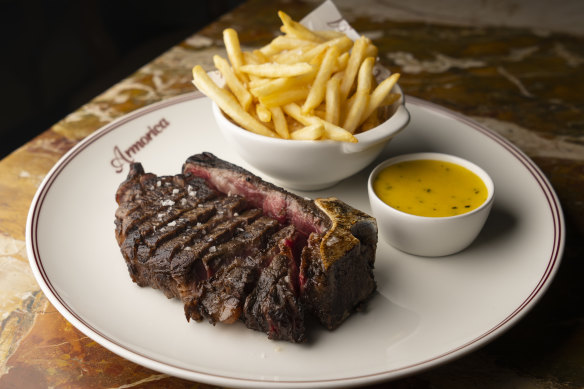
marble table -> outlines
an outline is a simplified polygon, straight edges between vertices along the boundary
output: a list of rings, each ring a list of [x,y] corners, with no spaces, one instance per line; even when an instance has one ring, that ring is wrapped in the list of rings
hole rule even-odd
[[[584,388],[584,284],[581,280],[584,269],[584,96],[584,35],[581,26],[583,8],[576,2],[567,2],[553,11],[536,2],[477,2],[458,13],[446,12],[455,2],[443,2],[441,7],[427,8],[423,0],[405,3],[364,0],[358,2],[338,1],[337,6],[355,29],[371,38],[381,51],[380,60],[387,67],[402,74],[400,84],[406,94],[432,102],[467,116],[508,139],[528,155],[548,177],[560,200],[566,221],[566,244],[561,266],[552,285],[538,304],[517,325],[489,344],[452,362],[418,374],[375,386],[397,388]],[[184,40],[14,151],[0,162],[0,388],[54,388],[211,388],[209,384],[189,382],[139,366],[112,353],[73,327],[49,302],[38,286],[28,265],[24,234],[28,210],[36,190],[51,167],[71,148],[94,131],[123,115],[150,104],[193,91],[190,68],[196,63],[212,69],[211,54],[224,52],[220,33],[225,27],[233,27],[238,31],[244,48],[258,47],[272,38],[280,25],[275,12],[281,8],[298,20],[319,4],[312,1],[252,0]]]

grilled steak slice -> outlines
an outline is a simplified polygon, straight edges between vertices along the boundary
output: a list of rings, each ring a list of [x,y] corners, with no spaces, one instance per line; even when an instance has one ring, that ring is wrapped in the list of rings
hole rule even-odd
[[[242,196],[253,206],[262,209],[265,215],[272,217],[285,225],[289,224],[308,237],[308,243],[302,250],[299,275],[299,288],[301,299],[305,309],[313,314],[329,329],[335,329],[360,304],[376,289],[373,273],[374,260],[377,243],[377,227],[375,219],[335,198],[308,200],[265,181],[242,168],[222,160],[209,153],[204,153],[189,157],[183,167],[184,177],[205,179],[209,186],[216,191]]]
[[[253,223],[241,229],[240,233],[231,240],[220,245],[207,255],[207,262],[215,262],[214,267],[218,269],[209,279],[207,283],[201,283],[197,296],[197,300],[191,300],[186,308],[187,316],[196,320],[201,320],[206,316],[212,323],[219,322],[232,322],[238,319],[246,296],[255,285],[263,264],[263,253],[271,236],[280,226],[276,220],[266,217],[261,217]],[[223,308],[224,302],[230,306]],[[225,266],[220,266],[225,263],[229,263]]]
[[[199,320],[206,318],[213,324],[217,322],[232,323],[240,319],[250,328],[267,333],[270,339],[284,339],[296,342],[305,341],[304,312],[299,302],[298,287],[294,282],[297,278],[298,271],[291,244],[301,238],[293,226],[289,225],[268,237],[265,232],[274,228],[273,223],[278,223],[273,219],[264,217],[265,221],[269,220],[273,222],[264,223],[259,220],[254,224],[264,224],[259,228],[250,225],[250,233],[245,234],[248,247],[243,252],[235,246],[239,245],[238,239],[234,239],[233,251],[238,253],[236,258],[228,265],[222,268],[207,282],[202,283],[196,301],[186,305],[187,316]],[[257,250],[250,240],[267,239],[264,250]]]
[[[211,271],[203,261],[204,256],[210,248],[224,240],[229,240],[237,227],[249,221],[244,215],[237,214],[247,209],[247,202],[239,196],[226,196],[209,188],[202,179],[185,180],[182,175],[161,177],[145,174],[141,164],[133,164],[127,179],[119,188],[116,197],[120,206],[116,215],[116,236],[133,281],[142,286],[150,286],[163,291],[167,297],[189,298],[197,280],[206,279]]]
[[[270,339],[293,339],[297,342],[305,341],[304,310],[299,302],[298,287],[298,269],[294,255],[295,247],[289,243],[300,241],[292,235],[298,234],[291,225],[280,231],[279,235],[275,240],[278,244],[267,257],[269,264],[262,272],[256,286],[246,299],[244,307],[243,319],[248,327],[267,333]]]
[[[335,328],[374,291],[375,285],[372,272],[377,241],[377,227],[373,218],[335,199],[307,200],[264,181],[241,168],[205,153],[190,157],[183,166],[183,172],[174,176],[157,176],[145,172],[140,163],[132,164],[127,179],[120,185],[116,194],[115,234],[133,282],[159,289],[168,297],[183,300],[186,318],[200,321],[205,319],[214,324],[241,321],[249,328],[265,332],[269,338],[301,343],[306,339],[304,319],[305,312],[311,312],[329,329]]]

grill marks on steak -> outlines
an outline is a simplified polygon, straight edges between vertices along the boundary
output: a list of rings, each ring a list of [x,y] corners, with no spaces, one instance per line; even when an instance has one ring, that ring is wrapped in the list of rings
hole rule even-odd
[[[296,268],[296,260],[288,247],[294,245],[293,239],[302,239],[293,226],[285,226],[273,218],[265,216],[262,210],[251,206],[247,200],[240,196],[223,194],[209,187],[203,179],[180,175],[159,177],[145,173],[140,164],[132,164],[128,177],[120,186],[116,195],[119,206],[116,212],[116,237],[132,278],[139,286],[148,286],[162,290],[168,298],[178,298],[183,301],[187,318],[199,321],[206,319],[212,323],[232,323],[238,320],[248,321],[242,316],[247,297],[255,290],[264,270],[269,267],[275,256],[286,256],[290,267]],[[298,342],[304,340],[304,326],[300,324],[297,331],[266,331],[271,338]],[[298,292],[291,284],[288,294],[295,299]],[[290,305],[290,317],[302,310]],[[303,323],[303,315],[292,319],[297,322]],[[275,324],[287,327],[287,323]]]
[[[192,318],[199,319],[206,317],[211,323],[220,322],[231,323],[240,318],[247,324],[246,318],[240,317],[244,304],[247,304],[248,296],[260,286],[256,284],[266,268],[272,261],[275,256],[284,254],[282,248],[287,246],[287,239],[293,239],[295,231],[292,226],[285,227],[279,230],[280,226],[274,219],[263,216],[257,220],[231,241],[225,244],[214,253],[223,258],[228,258],[236,253],[235,258],[227,265],[221,268],[205,283],[201,284],[199,291],[197,304],[189,304],[186,308]],[[290,262],[295,263],[295,260],[289,252]]]
[[[267,333],[270,339],[287,339],[302,334],[298,341],[305,341],[304,309],[298,297],[299,288],[298,281],[298,269],[295,258],[296,245],[303,241],[302,237],[291,225],[280,231],[274,242],[277,242],[269,256],[269,263],[260,276],[256,287],[246,299],[243,314],[243,320],[249,328]]]
[[[168,297],[182,299],[187,320],[207,320],[214,324],[241,321],[248,327],[266,333],[269,338],[300,342],[306,340],[304,319],[305,313],[313,314],[327,329],[334,329],[371,295],[376,287],[373,275],[374,260],[377,241],[377,228],[375,219],[334,198],[310,200],[295,195],[209,153],[203,153],[188,158],[180,175],[159,177],[145,172],[139,163],[132,164],[127,179],[119,186],[116,197],[119,206],[116,212],[116,237],[132,278],[139,285],[160,289]]]

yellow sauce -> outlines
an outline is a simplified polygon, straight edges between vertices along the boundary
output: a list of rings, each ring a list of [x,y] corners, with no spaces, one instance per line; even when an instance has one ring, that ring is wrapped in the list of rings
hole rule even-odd
[[[373,183],[373,189],[380,199],[392,207],[401,211],[419,216],[436,217],[444,217],[462,214],[477,208],[487,200],[488,191],[485,184],[475,173],[457,164],[436,160],[414,160],[397,163],[382,169]]]

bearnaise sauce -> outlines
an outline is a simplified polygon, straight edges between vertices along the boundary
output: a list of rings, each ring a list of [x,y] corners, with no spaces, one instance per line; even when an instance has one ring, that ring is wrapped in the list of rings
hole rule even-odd
[[[445,161],[429,160],[413,160],[400,162],[382,169],[373,182],[373,188],[378,197],[387,204],[398,210],[415,215],[430,217],[444,217],[453,216],[469,212],[477,208],[486,201],[488,194],[487,187],[480,177],[468,169],[457,164]]]

